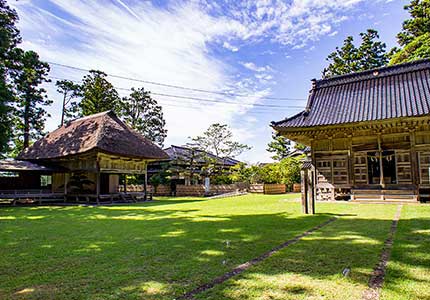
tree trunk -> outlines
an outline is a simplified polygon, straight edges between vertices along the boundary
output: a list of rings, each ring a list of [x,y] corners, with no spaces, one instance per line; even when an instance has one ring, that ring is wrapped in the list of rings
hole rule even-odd
[[[23,149],[24,149],[28,148],[29,144],[30,136],[30,127],[29,116],[30,104],[28,100],[26,100],[26,103],[24,109],[24,132]]]
[[[61,126],[65,125],[64,124],[65,111],[66,101],[66,93],[64,93],[62,108]]]

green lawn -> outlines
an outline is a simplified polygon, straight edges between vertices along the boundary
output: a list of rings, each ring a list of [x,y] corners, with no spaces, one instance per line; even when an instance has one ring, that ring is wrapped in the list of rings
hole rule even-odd
[[[196,297],[203,299],[358,299],[365,288],[370,274],[377,261],[396,209],[394,205],[317,204],[318,215],[303,216],[295,195],[264,196],[260,195],[248,195],[241,197],[209,200],[192,198],[160,199],[151,203],[121,206],[91,207],[28,207],[0,208],[0,299],[173,299],[251,259],[338,214],[339,219],[238,276]],[[396,258],[390,266],[385,299],[401,299],[402,290],[425,289],[429,276],[429,207],[413,206],[404,208],[399,228],[400,249],[395,243]],[[403,248],[420,249],[419,255],[405,257],[401,254]],[[420,273],[409,277],[403,287],[398,285],[410,268]],[[347,279],[341,275],[342,269],[348,266],[353,270]]]
[[[402,217],[399,224],[391,258],[388,267],[386,283],[382,295],[382,300],[409,299],[423,299],[430,300],[430,206],[408,206],[403,208]]]

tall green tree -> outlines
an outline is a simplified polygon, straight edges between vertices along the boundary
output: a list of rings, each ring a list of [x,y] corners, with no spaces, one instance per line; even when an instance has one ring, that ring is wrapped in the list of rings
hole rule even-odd
[[[91,70],[88,75],[84,76],[81,87],[82,99],[79,105],[79,116],[86,116],[97,113],[109,110],[113,110],[117,113],[119,113],[120,104],[119,106],[120,98],[118,93],[111,83],[107,79],[107,74],[101,71],[97,70]]]
[[[379,35],[377,31],[373,29],[369,29],[364,33],[359,33],[362,41],[358,49],[358,54],[360,70],[358,71],[362,71],[380,67],[387,65],[388,61],[388,58],[386,50],[386,44],[380,41],[379,40]]]
[[[402,30],[397,36],[399,45],[403,47],[407,45],[417,38],[425,34],[430,32],[430,0],[413,0],[403,8],[407,10],[411,18],[404,21],[402,26]]]
[[[279,161],[285,158],[296,149],[300,150],[304,150],[306,147],[305,145],[298,143],[294,143],[290,140],[285,137],[281,136],[276,133],[272,133],[272,141],[269,142],[266,151],[270,152],[275,154],[270,158]]]
[[[18,20],[18,16],[15,10],[10,8],[5,0],[0,0],[0,158],[7,150],[9,141],[11,137],[12,133],[11,127],[12,103],[14,100],[14,94],[10,80],[9,71],[10,67],[15,64],[14,59],[15,61],[14,49],[21,41],[20,33],[15,24]]]
[[[63,98],[62,101],[62,108],[61,127],[65,121],[74,117],[78,114],[79,110],[78,103],[74,100],[82,96],[81,85],[77,84],[70,80],[62,80],[56,82],[57,92],[61,94]]]
[[[366,32],[360,33],[361,43],[357,48],[354,44],[354,40],[352,36],[349,36],[345,39],[342,48],[336,47],[336,51],[332,52],[326,59],[331,63],[323,70],[322,74],[325,79],[333,76],[346,74],[354,72],[362,71],[383,66],[388,63],[388,59],[386,51],[386,45],[379,40],[379,36],[377,31],[369,28]]]
[[[412,0],[410,4],[403,7],[410,13],[410,19],[403,22],[402,31],[397,36],[399,45],[403,48],[400,49],[396,48],[393,49],[390,64],[397,64],[426,58],[430,58],[430,0]]]
[[[276,134],[276,133],[272,133],[272,140],[269,142],[266,151],[270,152],[275,154],[271,158],[275,160],[280,160],[286,157],[294,149],[291,140],[290,140],[285,137]]]
[[[233,140],[233,134],[231,130],[228,126],[229,125],[216,123],[211,125],[203,134],[203,135],[192,138],[193,141],[197,144],[199,148],[203,150],[214,154],[219,157],[223,158],[228,157],[235,157],[239,155],[245,151],[252,148],[245,144],[243,144]]]
[[[46,90],[39,85],[50,81],[47,77],[50,70],[49,64],[40,60],[39,55],[33,51],[25,51],[18,49],[17,53],[19,56],[19,65],[14,76],[14,80],[16,93],[15,132],[15,150],[19,151],[28,147],[32,139],[37,139],[43,134],[46,118],[49,115],[44,108],[53,102],[47,98]]]
[[[120,104],[120,114],[122,115],[125,122],[134,129],[142,134],[155,143],[162,147],[167,134],[167,130],[165,127],[166,123],[163,114],[162,108],[155,99],[152,98],[149,91],[145,91],[144,88],[134,89],[133,87],[131,94],[127,97],[123,98]]]

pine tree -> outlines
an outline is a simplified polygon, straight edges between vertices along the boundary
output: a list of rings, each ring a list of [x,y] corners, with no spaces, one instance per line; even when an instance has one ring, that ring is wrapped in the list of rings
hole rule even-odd
[[[81,97],[82,93],[81,92],[81,85],[77,84],[70,80],[62,80],[56,82],[57,92],[63,96],[62,107],[62,114],[60,127],[64,124],[64,122],[77,116],[79,112],[79,108],[78,104],[74,99]]]
[[[43,134],[46,118],[49,114],[46,112],[45,107],[51,104],[51,100],[47,99],[46,90],[38,86],[43,83],[51,81],[47,77],[50,70],[48,63],[40,61],[38,53],[31,51],[24,51],[17,48],[16,54],[19,58],[19,64],[15,70],[14,79],[16,94],[15,131],[15,151],[19,151],[28,147],[32,139],[37,139]]]
[[[18,20],[18,16],[15,10],[11,9],[7,4],[5,0],[0,0],[0,158],[8,150],[8,143],[11,137],[12,132],[10,124],[12,116],[11,115],[13,111],[11,102],[12,103],[14,99],[14,94],[11,86],[9,70],[11,66],[15,64],[13,55],[14,49],[21,41],[20,33],[15,24]]]
[[[120,104],[120,110],[125,122],[131,127],[142,134],[155,143],[162,147],[167,134],[167,129],[164,128],[166,124],[161,107],[156,100],[151,97],[150,92],[146,91],[142,88],[136,89],[132,88],[131,94],[127,97],[123,98]]]
[[[327,58],[330,63],[322,72],[324,78],[328,78],[333,76],[346,74],[381,67],[387,64],[388,60],[386,52],[386,45],[378,40],[379,36],[377,31],[369,28],[366,32],[360,33],[361,43],[358,49],[354,44],[353,36],[348,36],[344,41],[344,45],[340,48],[336,47],[336,51],[332,52]]]
[[[360,63],[360,70],[367,70],[379,67],[384,66],[388,63],[388,59],[386,51],[386,44],[378,41],[379,35],[377,31],[373,29],[369,29],[364,33],[360,33],[361,38],[362,42],[358,50],[358,56]]]
[[[110,82],[106,78],[107,74],[101,71],[95,70],[91,70],[88,75],[84,76],[82,86],[81,84],[82,99],[79,105],[80,115],[82,116],[86,116],[105,111],[111,110],[118,113],[120,108],[119,106],[120,98],[118,93]]]
[[[403,8],[408,11],[411,17],[411,18],[403,22],[402,30],[397,36],[399,45],[403,47],[407,45],[412,42],[415,38],[419,37],[424,34],[430,33],[430,0],[413,0]]]
[[[401,49],[393,48],[390,63],[391,64],[395,64],[407,62],[426,58],[430,58],[430,0],[412,0],[410,4],[405,6],[405,8],[410,14],[411,18],[403,22],[403,29],[397,36],[399,45],[403,47]]]
[[[267,151],[273,153],[272,159],[277,160],[279,161],[288,156],[288,155],[293,149],[293,147],[291,141],[286,138],[282,136],[276,135],[278,134],[274,133],[272,135],[272,141],[268,143]]]

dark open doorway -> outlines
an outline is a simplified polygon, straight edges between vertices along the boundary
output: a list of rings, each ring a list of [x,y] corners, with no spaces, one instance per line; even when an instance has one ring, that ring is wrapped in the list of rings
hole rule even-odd
[[[368,152],[367,154],[368,172],[369,184],[380,184],[381,172],[381,165],[380,160],[382,156],[382,163],[383,173],[382,171],[383,179],[383,184],[397,184],[396,168],[395,151],[382,151],[381,156],[380,156],[379,152]]]

